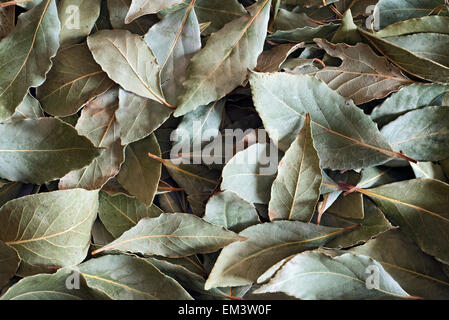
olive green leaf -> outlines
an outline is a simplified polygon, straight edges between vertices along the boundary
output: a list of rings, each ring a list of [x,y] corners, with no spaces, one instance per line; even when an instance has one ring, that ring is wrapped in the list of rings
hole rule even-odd
[[[379,17],[379,19],[375,21],[381,29],[385,27],[394,23],[413,18],[423,17],[428,15],[437,7],[443,4],[443,2],[438,0],[380,0],[376,7],[375,17]]]
[[[268,223],[260,224],[250,227],[238,234],[249,239],[245,241],[233,243],[222,250],[206,282],[206,290],[216,287],[237,286],[245,285],[254,283],[266,270],[279,261],[293,254],[308,250],[317,248],[325,244],[330,240],[348,230],[320,226],[313,224],[308,224],[298,221],[276,221]]]
[[[326,245],[326,247],[337,248],[347,248],[364,243],[369,240],[381,234],[394,228],[391,224],[385,217],[381,210],[372,202],[366,199],[362,203],[364,214],[363,219],[346,218],[333,214],[330,210],[324,214],[321,220],[321,224],[324,226],[333,227],[342,227],[340,228],[349,227],[357,224],[361,225],[359,227],[343,234],[330,241]]]
[[[225,25],[233,20],[245,15],[247,12],[244,7],[240,4],[238,0],[229,0],[225,1],[219,0],[196,0],[195,7],[195,11],[198,17],[199,22],[202,23],[210,22],[210,24],[206,30],[205,35],[209,35],[210,34],[218,31]]]
[[[216,225],[222,226],[229,230],[236,232],[239,232],[253,225],[260,223],[259,217],[255,208],[254,205],[246,201],[233,192],[231,191],[224,191],[214,195],[208,200],[205,211],[204,220]]]
[[[14,29],[15,25],[15,11],[13,6],[7,6],[9,7],[0,8],[0,41],[4,38]]]
[[[376,32],[376,36],[381,37],[381,38],[398,36],[416,33],[426,32],[442,33],[449,34],[449,17],[439,16],[423,16],[425,17],[411,19],[403,21],[398,22],[390,25],[380,31]]]
[[[99,216],[105,227],[115,239],[122,235],[126,231],[133,227],[143,218],[151,217],[150,218],[158,217],[163,211],[155,205],[147,206],[138,200],[127,196],[123,194],[117,194],[112,196],[105,192],[100,192],[99,209]]]
[[[81,44],[70,46],[61,49],[53,60],[54,64],[44,84],[37,89],[37,96],[46,112],[55,116],[68,116],[74,114],[86,103],[96,96],[101,94],[113,86],[114,82],[109,79],[107,75],[95,61],[86,44]]]
[[[113,80],[119,84],[125,89],[146,98],[152,99],[170,108],[174,108],[166,102],[161,89],[159,73],[160,69],[155,57],[151,50],[140,36],[133,34],[126,30],[102,30],[88,37],[87,42],[95,60],[109,76]]]
[[[144,15],[156,13],[160,11],[174,6],[178,4],[183,2],[183,0],[132,0],[129,10],[125,19],[125,23],[130,23],[136,19]]]
[[[201,42],[200,31],[198,21],[193,8],[195,1],[191,1],[189,6],[171,13],[163,18],[162,21],[151,27],[144,39],[154,53],[160,66],[160,76],[162,85],[162,89],[170,104],[175,104],[178,96],[182,93],[182,84],[186,79],[187,68],[193,55],[201,49]]]
[[[109,300],[109,298],[104,294],[88,286],[85,278],[74,270],[67,268],[63,268],[52,274],[40,274],[28,277],[22,279],[8,290],[0,299],[1,300]],[[69,277],[79,277],[79,289],[69,289],[67,283],[72,279]]]
[[[337,44],[333,44],[323,39],[316,39],[315,42],[331,56],[341,58],[342,64],[337,67],[327,67],[315,73],[316,78],[324,81],[331,88],[347,99],[352,99],[355,104],[362,104],[377,99],[383,98],[402,87],[413,83],[413,81],[404,76],[400,70],[394,66],[384,57],[377,56],[369,46],[362,43],[352,46],[343,43]]]
[[[59,183],[59,189],[82,188],[90,190],[100,189],[109,179],[117,175],[124,160],[124,148],[121,143],[120,134],[117,123],[115,119],[115,112],[118,107],[118,89],[111,89],[86,105],[86,107],[82,110],[81,115],[75,127],[79,133],[87,137],[97,148],[103,148],[101,155],[93,160],[93,162],[86,167],[69,173],[62,178]]]
[[[192,300],[192,297],[172,278],[162,273],[154,266],[143,259],[131,256],[123,255],[108,255],[96,259],[92,259],[80,265],[79,270],[80,274],[86,279],[88,286],[102,292],[114,300]]]
[[[270,156],[266,156],[271,145],[257,143],[246,149],[237,153],[226,165],[223,170],[221,188],[223,190],[229,190],[234,192],[244,199],[252,203],[268,204],[270,199],[270,194],[271,186],[276,176],[276,169],[270,171],[269,169],[278,167],[279,156],[272,159],[270,150]]]
[[[91,32],[100,14],[100,6],[101,0],[61,0],[58,4],[58,13],[61,24],[61,28],[59,37],[61,46],[64,46],[78,43],[84,40]]]
[[[320,25],[316,23],[311,19],[304,13],[297,13],[286,10],[281,8],[276,16],[276,18],[273,27],[274,31],[283,30],[288,30],[305,27],[316,27]]]
[[[397,182],[368,190],[360,189],[358,191],[371,198],[393,222],[399,226],[403,232],[409,236],[424,252],[435,257],[446,264],[449,260],[448,251],[449,245],[447,239],[449,235],[449,215],[447,208],[449,205],[449,185],[437,180],[429,179],[415,179],[405,181]]]
[[[119,124],[122,143],[126,145],[145,138],[158,128],[170,117],[172,110],[162,104],[150,99],[144,98],[120,88],[119,91],[119,107],[116,112],[116,117]]]
[[[357,26],[354,22],[353,16],[350,8],[348,10],[344,12],[341,25],[334,35],[331,40],[332,43],[345,43],[350,45],[354,45],[361,41],[361,37],[357,30]]]
[[[449,278],[443,273],[441,264],[425,254],[406,237],[400,231],[396,230],[385,233],[372,240],[368,241],[365,245],[353,248],[350,251],[354,253],[368,256],[378,261],[391,276],[410,294],[418,296],[427,299],[447,299],[449,296]]]
[[[388,298],[405,298],[410,297],[393,278],[385,270],[380,263],[366,256],[347,253],[334,258],[317,251],[312,251],[295,255],[284,260],[274,276],[267,283],[262,285],[255,293],[267,293],[282,292],[303,300],[371,299]],[[371,272],[366,271],[374,270],[379,281],[374,287],[369,287]]]
[[[19,267],[20,259],[16,250],[13,248],[7,245],[2,241],[0,241],[0,288],[7,284],[9,280],[13,277]]]
[[[271,198],[269,204],[269,216],[271,220],[299,220],[305,222],[310,222],[320,195],[320,188],[322,180],[320,162],[317,152],[314,146],[311,130],[310,116],[307,113],[303,126],[295,140],[287,151],[279,164],[278,170],[278,174],[271,188]]]
[[[107,6],[109,13],[109,17],[110,23],[113,29],[123,29],[128,30],[135,34],[144,35],[149,29],[153,25],[158,22],[158,18],[154,15],[146,15],[136,19],[129,24],[125,23],[125,18],[131,4],[131,0],[107,0]]]
[[[279,30],[268,36],[268,39],[273,41],[282,43],[289,42],[297,43],[304,42],[312,42],[316,38],[322,38],[330,40],[335,32],[339,26],[335,24],[330,24],[326,25],[322,25],[315,27],[309,27],[309,26],[297,28],[289,30]]]
[[[392,151],[391,148],[381,135],[374,122],[352,103],[333,91],[323,82],[310,76],[281,73],[266,74],[258,73],[251,73],[250,80],[254,102],[257,110],[264,123],[265,128],[271,136],[275,135],[280,149],[286,150],[296,137],[306,117],[306,113],[310,113],[313,139],[323,168],[340,169],[350,169],[368,167],[381,164],[395,157],[402,158],[402,154]]]
[[[408,155],[420,161],[434,161],[443,160],[449,157],[449,124],[447,120],[449,116],[449,107],[441,106],[431,106],[420,109],[411,111],[393,121],[382,128],[381,132],[390,144],[394,150],[404,152]]]
[[[94,251],[94,254],[105,251],[116,250],[124,252],[130,252],[139,253],[147,255],[158,255],[166,257],[177,258],[199,253],[207,253],[214,252],[233,242],[246,240],[246,238],[238,235],[219,226],[213,225],[194,215],[183,213],[175,213],[169,214],[163,213],[157,218],[145,218],[140,220],[137,225],[124,233],[118,239],[98,250]]]
[[[174,114],[177,118],[195,109],[199,106],[204,105],[222,98],[236,87],[242,84],[246,78],[248,68],[254,68],[257,64],[257,59],[263,48],[269,16],[271,0],[263,0],[248,8],[249,14],[230,22],[217,32],[211,35],[205,47],[192,58],[188,71],[187,79],[184,83],[184,89]]]
[[[49,267],[55,267],[74,266],[85,259],[90,242],[90,232],[97,215],[98,203],[98,191],[88,191],[81,189],[72,189],[31,195],[10,201],[0,208],[0,240],[15,249],[23,261],[34,266]]]
[[[39,184],[53,180],[61,177],[73,170],[79,169],[91,163],[94,158],[100,154],[99,150],[86,138],[78,135],[77,131],[69,125],[55,118],[41,118],[37,119],[27,119],[9,124],[0,124],[0,176],[9,180],[14,181],[29,182]]]
[[[17,107],[15,112],[12,117],[7,120],[6,123],[11,123],[22,120],[27,119],[36,119],[44,116],[44,114],[40,104],[38,100],[28,93],[25,97],[21,104]]]
[[[157,161],[148,157],[148,153],[160,155],[160,148],[156,138],[153,134],[144,139],[128,145],[125,150],[125,161],[122,165],[117,178],[120,183],[128,192],[147,205],[151,205],[157,190],[158,184],[161,174],[162,165]]]
[[[417,77],[437,83],[444,84],[449,83],[449,67],[447,66],[419,55],[411,51],[385,39],[378,37],[373,34],[363,30],[360,28],[358,29],[362,36],[382,54],[386,56],[393,63],[403,70]],[[435,43],[433,43],[431,49],[434,50]],[[419,42],[414,44],[419,46]]]
[[[381,125],[383,125],[393,120],[399,116],[409,111],[430,105],[438,105],[436,102],[437,98],[445,92],[449,91],[449,86],[447,86],[436,84],[427,84],[417,83],[405,87],[394,93],[380,105],[373,109],[371,116],[372,119]]]
[[[45,77],[52,65],[51,60],[56,54],[59,46],[59,33],[60,25],[58,17],[56,5],[54,0],[45,0],[34,8],[20,15],[16,26],[12,32],[0,42],[0,119],[4,120],[10,117],[14,112],[16,108],[23,100],[27,94],[30,87],[36,87],[40,85],[45,81]]]

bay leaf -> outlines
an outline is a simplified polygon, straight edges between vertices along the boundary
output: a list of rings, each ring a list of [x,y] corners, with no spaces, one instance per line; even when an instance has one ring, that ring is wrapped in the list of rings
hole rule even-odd
[[[320,196],[320,189],[322,178],[321,174],[320,161],[312,138],[310,117],[308,113],[302,127],[295,140],[286,152],[279,164],[278,174],[271,188],[271,196],[269,204],[269,212],[270,220],[297,220],[305,222],[310,222]]]
[[[87,137],[96,147],[104,149],[99,157],[95,158],[89,166],[83,168],[69,173],[59,180],[59,189],[82,188],[89,190],[94,190],[99,189],[111,178],[117,175],[124,160],[124,148],[121,143],[118,126],[115,120],[115,112],[118,107],[118,89],[112,89],[102,95],[86,105],[75,127],[79,133]]]
[[[109,13],[109,17],[110,23],[113,29],[123,29],[128,30],[136,34],[143,35],[148,32],[149,28],[153,25],[158,22],[156,15],[148,15],[142,16],[136,19],[130,23],[125,23],[125,19],[128,12],[131,4],[131,0],[107,0],[107,6]]]
[[[11,200],[0,208],[0,240],[15,249],[23,261],[34,266],[47,267],[62,267],[76,265],[85,259],[90,242],[90,232],[97,215],[98,203],[98,192],[78,189],[57,191],[26,196],[18,199]]]
[[[124,252],[130,252],[139,253],[147,255],[157,255],[174,258],[183,257],[199,253],[208,253],[216,251],[233,242],[246,240],[246,238],[238,235],[221,227],[209,223],[202,219],[191,214],[181,213],[168,214],[164,213],[157,218],[145,218],[140,220],[137,225],[124,233],[116,240],[100,249],[93,252],[93,254],[105,251],[118,250]]]
[[[376,36],[381,37],[381,38],[398,36],[416,33],[426,32],[442,33],[449,34],[449,17],[439,16],[424,16],[420,18],[415,18],[403,21],[398,22],[390,25],[380,31],[376,32]]]
[[[53,60],[54,65],[48,75],[48,79],[37,90],[37,96],[46,112],[52,115],[65,117],[76,113],[89,101],[111,88],[115,84],[94,60],[86,43],[66,47],[61,49]]]
[[[276,221],[272,222],[260,224],[250,227],[238,234],[249,239],[242,242],[237,242],[228,246],[222,250],[205,285],[206,290],[217,287],[234,286],[240,286],[255,283],[258,277],[262,275],[266,270],[279,261],[293,254],[308,250],[317,248],[347,230],[318,226],[314,224],[308,224],[298,221]]]
[[[109,76],[114,81],[122,86],[125,90],[130,91],[143,97],[151,99],[163,104],[169,108],[174,108],[166,102],[161,89],[159,76],[160,68],[152,51],[141,37],[126,30],[102,30],[88,37],[87,42],[95,60]]]
[[[309,26],[297,28],[289,30],[279,30],[268,36],[268,39],[275,42],[283,43],[290,42],[297,43],[304,42],[308,43],[313,42],[313,39],[318,38],[322,38],[330,40],[338,28],[339,26],[335,24],[330,24],[326,25],[322,25],[315,27],[309,27]]]
[[[246,201],[233,192],[231,191],[223,191],[212,196],[208,201],[205,210],[204,220],[216,225],[222,226],[229,230],[236,232],[239,232],[253,225],[260,223],[258,214],[254,205]]]
[[[330,55],[342,59],[342,64],[337,67],[328,66],[315,73],[316,78],[324,81],[331,88],[347,99],[352,99],[355,104],[361,104],[388,96],[390,93],[398,90],[402,87],[413,83],[413,81],[404,76],[400,70],[394,66],[384,57],[377,56],[369,46],[362,43],[352,46],[343,43],[337,44],[333,44],[322,39],[317,39],[314,41]]]
[[[10,279],[14,276],[19,266],[20,262],[20,258],[18,255],[17,251],[13,248],[7,245],[2,241],[0,241],[0,288],[7,284]]]
[[[277,271],[273,278],[266,284],[264,284],[254,293],[283,292],[300,299],[307,300],[316,300],[320,299],[324,300],[396,298],[406,298],[410,296],[401,287],[385,270],[380,263],[368,257],[361,255],[356,255],[349,253],[333,258],[319,252],[313,251],[299,254],[284,260],[281,267]],[[368,287],[370,273],[365,271],[370,267],[375,270],[379,281],[379,286],[372,288]]]
[[[107,255],[102,257],[90,260],[80,265],[79,268],[81,274],[86,280],[88,286],[102,292],[106,295],[115,300],[192,300],[191,296],[172,278],[162,273],[154,266],[143,259],[131,256],[123,255]]]
[[[276,72],[280,70],[281,66],[286,61],[287,57],[299,49],[303,47],[302,43],[298,44],[283,44],[275,47],[270,50],[263,52],[259,55],[257,65],[255,70],[259,72]]]
[[[55,118],[40,118],[38,119],[27,119],[9,124],[0,124],[0,176],[12,181],[29,182],[39,184],[53,180],[61,177],[73,170],[81,168],[91,163],[93,159],[100,154],[97,148],[86,138],[78,135],[77,131],[69,125]]]
[[[219,0],[196,0],[195,7],[195,11],[198,17],[200,23],[210,22],[210,26],[206,29],[205,36],[218,31],[225,25],[233,20],[245,15],[247,12],[244,7],[240,4],[238,0],[229,0],[225,1]]]
[[[132,195],[147,205],[151,205],[157,190],[158,184],[161,174],[161,164],[157,161],[148,157],[148,153],[160,155],[160,149],[156,138],[153,134],[144,139],[128,145],[125,150],[125,161],[122,165],[117,178],[120,184]]]
[[[144,15],[156,13],[160,11],[174,6],[184,1],[182,0],[132,0],[129,10],[125,19],[125,23],[129,24],[136,19]]]
[[[416,164],[412,163],[410,164],[412,168],[416,178],[427,178],[439,180],[443,182],[448,183],[449,181],[445,175],[442,167],[438,164],[431,162],[419,162]]]
[[[7,6],[9,7],[0,8],[0,40],[4,38],[14,29],[15,25],[15,7],[13,6]]]
[[[99,202],[99,216],[105,227],[113,237],[113,239],[120,237],[124,232],[137,225],[138,221],[146,217],[154,218],[159,216],[163,211],[154,205],[148,206],[138,200],[122,194],[117,194],[112,196],[105,192],[101,192]]]
[[[199,106],[218,100],[243,83],[247,76],[247,68],[254,68],[257,64],[257,58],[263,50],[269,16],[271,0],[263,0],[248,8],[251,13],[230,22],[210,37],[205,47],[192,58],[188,71],[187,79],[184,83],[184,90],[178,101],[178,106],[174,113],[177,118],[195,109]]]
[[[12,116],[16,108],[23,100],[31,87],[36,87],[42,84],[45,80],[46,75],[52,66],[51,58],[55,56],[59,46],[59,33],[60,25],[58,17],[56,5],[54,0],[45,0],[35,7],[24,13],[19,16],[17,24],[13,31],[5,38],[0,42],[0,119],[5,120]]]
[[[374,122],[351,102],[345,99],[318,79],[308,76],[283,73],[264,74],[260,73],[252,73],[250,79],[253,97],[256,109],[264,122],[265,128],[281,149],[286,150],[295,138],[305,118],[306,113],[310,113],[313,139],[319,155],[322,168],[341,169],[350,169],[368,167],[384,163],[390,159],[404,156],[393,151],[378,130]]]

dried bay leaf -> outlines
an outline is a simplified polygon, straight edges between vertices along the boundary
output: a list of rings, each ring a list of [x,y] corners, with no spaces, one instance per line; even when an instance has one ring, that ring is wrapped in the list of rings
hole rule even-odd
[[[124,148],[121,142],[119,129],[115,117],[115,112],[118,107],[118,89],[115,88],[110,90],[91,102],[84,108],[78,121],[75,127],[79,133],[87,137],[97,148],[103,148],[101,155],[93,160],[90,165],[79,170],[73,171],[62,177],[59,183],[59,189],[82,188],[89,190],[94,190],[99,189],[111,178],[117,175],[124,160]]]
[[[117,194],[112,196],[105,192],[101,192],[99,202],[99,217],[103,223],[106,229],[110,232],[114,239],[119,237],[126,231],[133,227],[143,218],[151,217],[152,218],[158,217],[163,211],[154,205],[148,206],[138,200],[122,194]]]
[[[123,255],[108,255],[100,258],[92,259],[84,263],[79,266],[80,273],[86,280],[88,286],[102,292],[106,295],[115,300],[192,300],[191,296],[172,278],[163,274],[154,266],[143,259],[131,256]]]
[[[107,75],[95,61],[86,44],[85,43],[66,47],[61,49],[53,60],[53,66],[48,75],[48,79],[37,90],[37,96],[46,112],[52,115],[65,117],[74,114],[86,103],[98,95],[102,94],[114,85],[114,82],[109,79]]]
[[[11,33],[0,42],[0,119],[5,120],[12,116],[16,108],[23,100],[27,94],[30,87],[36,87],[40,85],[45,81],[45,77],[52,65],[51,60],[56,54],[59,46],[59,33],[60,25],[58,17],[56,5],[54,0],[45,0],[35,7],[19,16],[17,25]]]
[[[260,224],[250,227],[238,234],[249,239],[242,242],[237,242],[228,246],[222,250],[206,282],[205,288],[207,289],[218,287],[247,285],[256,282],[257,278],[263,274],[266,270],[279,261],[293,254],[308,250],[317,248],[347,230],[341,229],[318,226],[314,224],[308,224],[298,221],[276,221],[268,223]]]
[[[271,196],[269,204],[269,214],[270,220],[297,220],[305,222],[310,222],[320,195],[320,188],[322,180],[320,162],[313,140],[311,130],[310,116],[307,113],[303,126],[295,140],[286,152],[279,165],[278,174],[271,188]]]
[[[107,6],[109,13],[109,17],[110,23],[113,29],[123,29],[128,30],[135,34],[144,35],[149,29],[153,25],[158,21],[157,17],[154,15],[146,15],[136,19],[129,24],[125,23],[125,18],[129,10],[131,4],[131,0],[107,0]]]
[[[183,0],[132,0],[131,5],[125,19],[125,23],[128,24],[140,17],[144,15],[156,13],[160,11],[174,6],[178,4],[183,2]]]
[[[202,219],[191,214],[181,213],[168,214],[164,213],[157,218],[145,218],[140,220],[136,226],[127,231],[121,236],[113,242],[94,252],[94,254],[105,251],[118,250],[124,252],[133,252],[148,255],[158,255],[166,257],[177,258],[183,257],[198,253],[208,253],[213,252],[233,242],[246,240],[246,238],[238,235],[221,227],[209,223]]]
[[[321,163],[322,168],[340,169],[361,168],[385,163],[389,159],[404,156],[391,150],[391,148],[381,135],[376,126],[367,116],[350,101],[346,100],[318,79],[308,76],[280,73],[268,74],[252,73],[250,79],[253,97],[256,108],[264,123],[265,127],[269,134],[277,136],[279,149],[286,150],[295,138],[305,118],[307,112],[311,115],[312,133]],[[350,120],[351,126],[346,125]],[[271,100],[275,99],[276,105]]]
[[[263,0],[248,8],[251,13],[230,22],[210,37],[205,47],[192,58],[188,71],[187,79],[184,83],[184,90],[178,101],[178,107],[173,114],[177,117],[192,111],[198,107],[220,99],[241,84],[246,78],[248,68],[254,68],[257,64],[257,58],[263,50],[269,16],[271,0]]]
[[[19,266],[20,262],[20,258],[16,250],[6,244],[2,241],[0,241],[0,288],[7,284],[8,281],[13,277],[17,270]]]
[[[98,156],[100,152],[87,138],[80,136],[74,128],[55,118],[41,118],[37,119],[27,119],[9,124],[0,124],[0,176],[12,181],[30,182],[39,184],[53,180],[61,177],[73,170],[81,168],[91,163],[94,158]]]
[[[90,232],[97,215],[98,203],[98,192],[78,189],[57,191],[26,196],[21,198],[10,201],[0,208],[0,240],[15,249],[23,261],[34,266],[49,267],[62,267],[76,265],[85,259],[90,242]]]
[[[321,39],[318,39],[314,41],[331,56],[341,58],[342,64],[337,67],[327,67],[315,73],[316,77],[324,81],[331,89],[336,90],[339,94],[348,99],[352,99],[356,105],[366,103],[372,100],[384,98],[392,92],[399,90],[402,87],[413,83],[413,81],[404,76],[399,69],[389,63],[386,58],[377,56],[370,47],[362,43],[358,43],[355,47],[344,44],[333,44]]]

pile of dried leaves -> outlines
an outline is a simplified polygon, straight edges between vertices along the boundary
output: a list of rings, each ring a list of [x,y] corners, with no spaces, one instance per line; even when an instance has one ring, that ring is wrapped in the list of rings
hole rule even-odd
[[[449,299],[449,9],[444,0],[238,0],[19,0],[0,3],[0,281],[1,299],[242,299],[273,298],[326,299],[414,298]]]

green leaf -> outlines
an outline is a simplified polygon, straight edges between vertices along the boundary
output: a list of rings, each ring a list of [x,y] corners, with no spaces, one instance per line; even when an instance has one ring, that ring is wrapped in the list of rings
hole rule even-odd
[[[0,299],[1,300],[109,300],[107,296],[100,292],[91,288],[87,285],[86,280],[81,274],[79,278],[79,289],[67,289],[67,282],[71,277],[75,276],[75,271],[67,268],[58,270],[55,274],[40,274],[22,279],[8,290]]]
[[[268,223],[260,224],[247,228],[238,235],[249,238],[245,241],[233,243],[222,250],[206,282],[206,290],[216,287],[237,286],[245,285],[254,283],[267,269],[279,261],[293,254],[308,250],[317,248],[347,230],[319,226],[312,224],[308,224],[298,221],[276,221]]]
[[[37,90],[37,96],[46,112],[55,116],[68,116],[77,113],[85,104],[96,96],[102,94],[113,86],[114,82],[109,79],[107,75],[95,61],[86,44],[85,43],[77,45],[69,46],[61,49],[53,60],[54,65],[48,75],[48,79]]]
[[[336,43],[345,43],[350,45],[354,45],[362,40],[361,39],[360,35],[357,31],[357,26],[354,22],[352,14],[351,9],[344,12],[342,19],[342,24],[332,38],[331,42]]]
[[[362,36],[382,54],[385,56],[401,69],[417,77],[437,83],[444,84],[449,82],[449,67],[416,54],[387,40],[381,38],[359,28],[358,29]]]
[[[265,128],[275,141],[276,139],[280,149],[286,150],[296,137],[307,113],[311,114],[312,134],[320,159],[322,168],[341,169],[351,169],[368,167],[384,163],[390,159],[403,156],[393,151],[384,139],[371,119],[367,116],[350,101],[346,100],[318,79],[308,76],[280,73],[266,74],[252,73],[250,79],[254,103],[258,112],[264,123]]]
[[[60,25],[57,13],[56,5],[54,0],[45,0],[34,8],[19,16],[17,25],[11,33],[0,42],[0,120],[4,120],[12,116],[16,108],[23,100],[31,87],[36,87],[40,85],[45,81],[45,77],[52,65],[51,60],[56,54],[59,46],[59,33]]]
[[[449,278],[443,273],[441,264],[425,254],[406,237],[399,231],[391,231],[381,235],[362,246],[356,247],[350,250],[353,253],[365,255],[377,260],[392,277],[410,294],[421,297],[425,299],[447,299],[449,296]]]
[[[35,266],[46,267],[62,267],[76,265],[85,259],[90,242],[90,232],[97,215],[98,203],[98,192],[79,189],[72,189],[31,195],[10,201],[0,208],[0,240],[15,249],[24,262]]]
[[[100,153],[88,139],[78,135],[77,131],[72,127],[55,118],[40,118],[38,119],[28,119],[10,124],[0,124],[0,176],[12,181],[29,182],[39,184],[53,180],[61,177],[73,170],[79,169],[89,164]]]
[[[400,70],[393,65],[384,57],[377,56],[369,46],[362,43],[352,46],[342,43],[336,45],[321,39],[316,39],[315,42],[329,54],[333,57],[337,57],[342,60],[342,64],[337,67],[326,67],[314,74],[317,78],[324,81],[331,88],[347,99],[352,99],[355,104],[361,104],[388,96],[391,92],[399,90],[402,87],[413,83],[413,81],[404,76]]]
[[[195,7],[195,11],[198,17],[199,22],[202,23],[210,22],[211,23],[206,30],[205,35],[209,35],[210,34],[218,31],[225,25],[233,20],[245,15],[247,12],[244,7],[240,4],[238,0],[229,0],[225,1],[221,0],[196,0]]]
[[[248,148],[237,153],[226,165],[223,170],[221,188],[223,190],[229,190],[234,192],[244,199],[252,203],[268,204],[270,199],[270,194],[271,186],[276,176],[276,169],[278,165],[279,157],[275,157],[275,159],[271,159],[271,149],[270,154],[267,158],[268,151],[271,145],[263,144],[254,144]]]
[[[127,24],[144,15],[156,13],[160,11],[174,6],[178,4],[183,2],[183,0],[132,0],[132,2],[126,17],[125,22]]]
[[[416,178],[426,178],[439,180],[443,182],[448,183],[449,182],[445,175],[442,167],[438,164],[437,164],[430,162],[418,162],[417,164],[411,163],[410,164],[412,168]]]
[[[158,128],[170,117],[172,110],[161,104],[151,99],[144,98],[120,88],[119,91],[119,107],[116,112],[116,117],[120,127],[120,134],[122,142],[126,145],[140,140],[145,138]]]
[[[409,111],[430,105],[437,105],[436,102],[437,98],[445,92],[449,91],[449,86],[447,86],[436,84],[425,84],[417,83],[405,87],[394,93],[380,105],[373,109],[371,116],[372,119],[381,125],[383,125],[393,120],[399,116]]]
[[[81,275],[86,279],[88,286],[104,293],[112,299],[117,300],[192,300],[191,296],[172,278],[161,273],[156,267],[142,259],[135,257],[124,255],[109,255],[99,258],[90,260],[80,265],[79,268]]]
[[[97,148],[105,148],[100,156],[94,159],[90,165],[79,170],[73,171],[64,176],[59,183],[59,189],[82,188],[90,190],[100,189],[109,179],[117,175],[124,160],[124,148],[121,143],[118,126],[115,120],[115,112],[118,107],[118,89],[112,89],[88,104],[83,110],[75,128],[82,134],[91,140]]]
[[[286,10],[281,8],[278,13],[275,20],[273,27],[274,31],[283,30],[289,30],[298,28],[309,27],[316,27],[320,25],[314,22],[304,13],[297,13]]]
[[[182,84],[186,79],[187,68],[193,55],[201,49],[201,41],[199,25],[195,12],[193,8],[195,1],[191,1],[190,5],[186,7],[171,13],[163,18],[162,21],[151,27],[144,39],[154,53],[160,66],[160,75],[163,92],[167,97],[167,101],[171,104],[175,104],[178,96],[182,93]]]
[[[114,81],[122,86],[125,90],[130,91],[143,97],[151,99],[163,104],[170,108],[173,108],[166,101],[161,90],[159,73],[160,69],[155,57],[151,50],[140,36],[133,34],[126,30],[102,30],[88,37],[87,42],[95,60],[109,76]]]
[[[184,83],[184,90],[178,101],[178,106],[174,114],[177,118],[201,106],[220,99],[245,81],[248,68],[254,68],[257,64],[257,59],[263,48],[269,16],[271,0],[263,0],[248,8],[251,13],[228,23],[219,31],[211,35],[205,47],[191,59],[188,71],[187,79]]]
[[[110,23],[113,29],[123,29],[128,30],[135,34],[144,35],[149,29],[153,25],[158,22],[158,18],[154,15],[146,15],[136,19],[129,24],[125,23],[125,18],[131,4],[131,0],[107,0],[107,6],[109,13],[109,17]]]
[[[163,211],[154,205],[147,206],[138,200],[122,194],[117,194],[112,196],[105,192],[100,192],[99,212],[99,217],[103,223],[106,229],[110,232],[114,239],[119,237],[126,231],[135,226],[138,222],[140,220],[147,217],[152,218],[158,217]]]
[[[225,191],[216,194],[211,197],[207,203],[205,211],[204,220],[216,225],[222,226],[235,232],[239,232],[253,225],[260,223],[259,217],[255,208],[254,205],[246,201],[233,192],[231,191]]]
[[[6,121],[7,123],[11,123],[22,120],[27,119],[36,119],[44,116],[43,110],[41,108],[39,101],[35,98],[29,93],[25,97],[21,104],[17,107],[15,112],[11,118]]]
[[[368,257],[349,253],[333,258],[323,253],[315,251],[302,253],[284,260],[274,276],[268,283],[261,286],[255,293],[267,293],[282,292],[303,300],[371,299],[388,298],[405,298],[410,297],[401,287],[384,269],[380,263]],[[369,288],[371,273],[366,271],[372,269],[376,271],[376,277],[379,281],[378,287]]]
[[[377,32],[376,31],[376,36],[383,38],[387,37],[391,37],[424,32],[444,33],[449,34],[449,17],[439,16],[423,16],[425,17],[411,19],[395,23]]]
[[[333,214],[330,210],[322,216],[321,223],[322,225],[330,227],[337,227],[344,228],[359,224],[360,226],[337,237],[326,244],[326,247],[337,248],[347,248],[364,243],[369,240],[381,234],[394,228],[391,224],[385,217],[381,210],[369,200],[365,199],[362,203],[364,214],[363,219],[346,218]]]
[[[269,204],[269,215],[271,220],[297,220],[305,222],[310,222],[320,196],[320,189],[322,178],[321,174],[320,161],[313,140],[311,130],[310,116],[307,114],[303,126],[295,140],[287,151],[279,164],[278,174],[272,185],[271,192],[271,198]]]
[[[136,226],[127,231],[120,237],[113,242],[100,249],[95,251],[94,254],[104,251],[117,250],[124,252],[130,252],[139,253],[147,255],[160,255],[166,257],[177,258],[199,253],[207,253],[214,252],[233,242],[247,239],[221,227],[213,225],[191,214],[179,213],[169,214],[163,213],[157,218],[145,218],[140,220]]]
[[[449,244],[447,241],[449,234],[449,215],[446,209],[449,205],[449,185],[437,180],[427,179],[416,179],[389,184],[368,190],[360,189],[358,191],[370,197],[395,224],[399,225],[402,231],[408,235],[424,252],[435,257],[446,264],[449,260],[448,252]]]
[[[268,36],[269,40],[282,43],[289,42],[297,43],[302,42],[312,42],[316,38],[322,38],[330,40],[335,32],[339,26],[334,24],[329,24],[327,25],[322,25],[315,27],[302,27],[289,30],[279,30]]]
[[[394,150],[403,152],[417,160],[422,161],[434,161],[443,160],[449,157],[449,124],[447,120],[449,117],[449,107],[444,107],[432,106],[408,112],[382,128],[381,132],[390,144]]]
[[[100,8],[101,0],[61,0],[58,4],[59,19],[61,22],[61,29],[59,37],[61,46],[76,44],[84,40],[91,32],[100,14]]]
[[[2,241],[0,241],[0,288],[7,284],[10,279],[14,276],[19,266],[20,261],[20,257],[18,255],[17,251],[11,247],[7,245]]]
[[[405,20],[413,18],[423,17],[428,15],[437,7],[443,4],[443,2],[438,0],[380,0],[376,6],[376,10],[375,17],[376,15],[380,18],[376,21],[381,29],[391,24]]]
[[[148,157],[148,153],[160,155],[160,149],[156,138],[154,134],[146,138],[131,144],[126,147],[125,152],[125,161],[122,165],[117,178],[120,183],[128,192],[147,205],[151,205],[157,190],[158,184],[161,174],[161,169],[162,167],[160,163]]]

